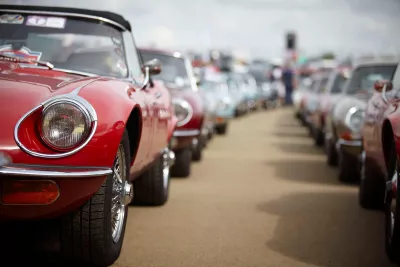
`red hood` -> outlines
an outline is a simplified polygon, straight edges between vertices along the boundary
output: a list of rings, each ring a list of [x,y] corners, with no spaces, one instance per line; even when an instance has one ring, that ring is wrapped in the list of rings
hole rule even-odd
[[[82,76],[68,74],[58,71],[34,68],[21,68],[16,64],[4,63],[0,62],[0,114],[3,114],[1,121],[1,126],[4,131],[0,131],[0,146],[15,144],[12,133],[17,122],[22,116],[37,105],[55,95],[67,93],[80,86],[83,82],[88,80],[88,78],[83,79]]]

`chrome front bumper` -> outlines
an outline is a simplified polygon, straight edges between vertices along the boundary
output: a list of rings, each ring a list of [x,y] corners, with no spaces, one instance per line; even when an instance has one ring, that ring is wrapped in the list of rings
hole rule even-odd
[[[196,136],[200,135],[200,131],[198,130],[176,130],[173,132],[173,136],[176,137],[189,137]]]
[[[55,166],[40,166],[36,165],[16,164],[12,164],[0,167],[0,180],[2,176],[15,176],[30,177],[53,178],[81,178],[94,177],[105,176],[111,174],[112,172],[111,168],[93,167],[77,167]]]
[[[336,148],[339,150],[341,146],[358,147],[362,147],[362,141],[360,140],[350,140],[352,141],[348,140],[340,139],[336,142]]]

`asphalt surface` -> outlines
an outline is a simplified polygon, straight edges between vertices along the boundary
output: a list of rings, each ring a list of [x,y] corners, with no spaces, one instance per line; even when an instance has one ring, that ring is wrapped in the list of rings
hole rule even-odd
[[[341,184],[337,181],[337,171],[326,165],[322,150],[315,147],[307,132],[294,118],[292,109],[283,109],[255,113],[232,122],[227,136],[214,138],[207,149],[202,162],[194,164],[192,176],[187,179],[173,179],[168,204],[158,208],[130,207],[127,230],[121,257],[113,266],[120,267],[188,267],[192,266],[233,267],[305,266],[336,267],[392,267],[384,254],[384,240],[383,213],[378,211],[367,211],[360,208],[357,202],[357,185]]]

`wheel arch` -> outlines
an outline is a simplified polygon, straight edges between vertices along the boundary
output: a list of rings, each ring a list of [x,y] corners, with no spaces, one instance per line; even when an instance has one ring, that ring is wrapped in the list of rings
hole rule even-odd
[[[129,141],[130,150],[131,162],[135,161],[136,156],[139,146],[142,134],[142,115],[141,111],[139,107],[135,106],[132,110],[126,122],[126,130],[128,131]]]
[[[389,168],[390,160],[391,147],[394,137],[392,125],[390,121],[389,120],[385,120],[382,126],[382,133],[381,137],[382,147],[385,163],[387,169]]]

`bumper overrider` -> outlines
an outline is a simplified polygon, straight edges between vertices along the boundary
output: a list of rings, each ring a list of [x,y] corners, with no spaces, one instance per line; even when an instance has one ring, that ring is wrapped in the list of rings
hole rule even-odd
[[[19,164],[13,164],[11,158],[4,153],[0,151],[0,220],[12,220],[37,219],[50,218],[65,214],[70,212],[81,206],[100,188],[107,176],[113,173],[111,168],[97,167],[82,167],[50,166]],[[125,188],[127,193],[125,202],[130,202],[132,198],[132,189],[130,184],[126,185],[130,188]]]

